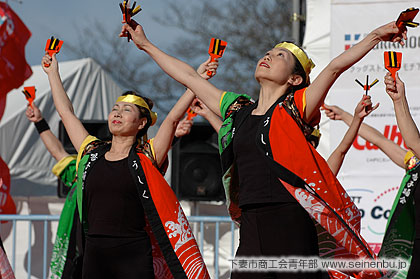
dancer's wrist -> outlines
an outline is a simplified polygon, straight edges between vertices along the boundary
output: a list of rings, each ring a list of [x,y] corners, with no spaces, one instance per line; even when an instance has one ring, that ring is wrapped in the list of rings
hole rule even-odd
[[[36,122],[34,122],[34,124],[39,134],[40,134],[45,131],[50,129],[50,128],[47,122],[43,117],[40,121]]]

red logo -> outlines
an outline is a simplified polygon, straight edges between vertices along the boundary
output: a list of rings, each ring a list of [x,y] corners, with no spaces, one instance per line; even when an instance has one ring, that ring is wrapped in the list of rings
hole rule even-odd
[[[384,137],[394,142],[400,146],[406,149],[408,149],[408,148],[403,140],[402,136],[398,129],[398,125],[386,125],[383,133]],[[377,150],[378,148],[377,146],[373,144],[368,141],[363,141],[363,139],[359,139],[359,136],[357,136],[353,143],[353,147],[357,149],[358,150]]]

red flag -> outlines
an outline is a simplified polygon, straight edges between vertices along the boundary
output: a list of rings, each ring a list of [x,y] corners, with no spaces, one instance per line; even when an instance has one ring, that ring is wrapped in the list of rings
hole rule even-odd
[[[11,196],[10,195],[10,176],[9,169],[5,162],[0,158],[0,214],[16,214],[16,207],[14,202]]]
[[[3,96],[0,91],[0,121],[1,119],[5,108],[6,102],[6,95]]]
[[[9,6],[8,3],[0,2],[0,120],[4,111],[6,94],[12,89],[20,87],[26,79],[32,75],[32,71],[25,58],[25,46],[31,35],[31,32]]]

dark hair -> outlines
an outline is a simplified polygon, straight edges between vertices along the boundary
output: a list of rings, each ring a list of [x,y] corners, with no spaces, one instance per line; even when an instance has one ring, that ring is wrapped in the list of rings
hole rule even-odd
[[[292,74],[298,75],[302,77],[302,83],[298,85],[294,86],[293,86],[290,88],[290,92],[293,92],[306,87],[309,86],[310,82],[309,75],[308,77],[302,65],[295,55],[292,52],[292,55],[294,59],[295,64],[293,70],[292,69]],[[300,46],[293,41],[284,41],[282,42],[291,43],[298,47],[306,54],[306,53],[301,46]]]
[[[294,86],[292,86],[292,91],[296,91],[303,88],[308,86],[310,83],[309,76],[307,77],[306,73],[303,67],[295,55],[293,55],[295,63],[292,73],[293,74],[301,76],[303,80],[301,81],[303,82],[298,85]]]
[[[140,112],[139,118],[141,118],[146,117],[147,121],[146,125],[137,133],[136,137],[137,139],[141,139],[147,132],[152,122],[152,121],[149,110],[143,107],[136,105]],[[143,99],[147,104],[150,110],[152,109],[154,104],[152,100],[146,97],[140,95],[133,91],[127,91],[122,94],[122,96],[130,95],[134,95]]]

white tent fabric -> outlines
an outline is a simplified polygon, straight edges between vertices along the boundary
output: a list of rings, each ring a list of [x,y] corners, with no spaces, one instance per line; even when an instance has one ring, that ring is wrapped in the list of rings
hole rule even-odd
[[[313,80],[329,62],[330,58],[330,35],[331,13],[331,1],[327,0],[307,0],[306,11],[306,25],[303,46],[308,54],[317,66],[311,71],[311,79]]]
[[[305,34],[303,43],[303,47],[316,65],[316,66],[312,71],[310,75],[312,82],[321,71],[330,61],[330,41],[331,19],[331,0],[306,0],[306,23]],[[329,121],[322,115],[320,126],[322,135],[317,151],[326,159],[330,153],[329,134]],[[327,95],[326,103],[328,103],[328,97]]]
[[[57,178],[50,172],[55,162],[54,158],[48,153],[39,136],[33,124],[27,120],[25,113],[27,102],[21,92],[24,86],[35,86],[37,91],[35,103],[40,109],[44,117],[48,122],[52,132],[58,136],[59,117],[54,106],[48,79],[41,66],[32,67],[33,74],[22,87],[8,93],[5,112],[0,123],[0,155],[9,166],[11,177],[11,195],[31,196],[56,194]],[[74,107],[75,113],[81,120],[105,120],[116,99],[123,91],[100,66],[90,58],[60,63],[59,68],[64,87]]]

